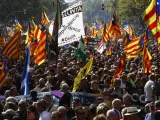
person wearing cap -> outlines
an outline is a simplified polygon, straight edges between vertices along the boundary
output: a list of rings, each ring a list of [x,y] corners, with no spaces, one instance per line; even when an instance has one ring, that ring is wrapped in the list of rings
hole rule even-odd
[[[127,112],[124,114],[127,118],[127,120],[141,120],[141,118],[139,116],[139,112],[142,110],[138,109],[136,108],[138,107],[127,107]]]
[[[145,99],[146,103],[150,103],[150,102],[154,101],[155,97],[155,91],[156,93],[155,88],[155,81],[154,83],[155,79],[155,75],[153,74],[151,74],[148,81],[146,83],[144,87],[145,97]]]

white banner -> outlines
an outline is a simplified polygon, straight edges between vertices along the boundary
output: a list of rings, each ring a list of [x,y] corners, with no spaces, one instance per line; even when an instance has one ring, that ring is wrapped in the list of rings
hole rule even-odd
[[[82,34],[83,38],[85,34],[84,31],[83,21],[82,6],[82,1],[78,1],[80,2],[76,3],[69,7],[67,9],[62,12],[62,19],[63,23],[59,31],[58,40],[58,46],[62,46],[76,41],[79,41],[81,37]],[[52,35],[53,28],[53,21],[49,27],[49,31]]]

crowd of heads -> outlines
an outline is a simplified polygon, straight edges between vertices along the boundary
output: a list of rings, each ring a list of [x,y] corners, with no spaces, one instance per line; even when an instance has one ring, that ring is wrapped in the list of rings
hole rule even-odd
[[[144,94],[144,87],[147,81],[151,80],[158,84],[160,79],[160,74],[159,68],[160,64],[160,60],[159,58],[160,54],[154,46],[156,45],[150,43],[148,47],[151,53],[152,57],[151,64],[152,62],[152,73],[151,75],[143,73],[143,63],[141,55],[134,59],[130,59],[125,62],[125,66],[122,73],[120,78],[113,78],[115,72],[119,62],[119,57],[124,56],[123,49],[123,43],[114,42],[112,46],[112,55],[98,54],[93,47],[87,47],[85,50],[88,59],[94,55],[94,59],[90,73],[83,79],[80,82],[79,87],[76,92],[90,93],[98,96],[96,99],[102,101],[95,104],[91,104],[87,106],[82,105],[80,98],[73,98],[71,93],[73,88],[74,80],[77,75],[79,71],[86,63],[83,63],[80,59],[74,58],[72,56],[74,52],[71,48],[61,48],[58,58],[57,64],[52,60],[46,60],[43,64],[39,66],[32,63],[30,70],[31,75],[30,76],[29,86],[30,90],[29,94],[31,97],[31,99],[27,99],[17,100],[15,96],[21,95],[21,87],[22,75],[24,63],[24,59],[22,56],[22,59],[15,61],[8,60],[9,75],[5,82],[4,86],[0,88],[0,94],[5,96],[6,100],[0,103],[0,119],[17,120],[38,120],[36,119],[45,120],[121,120],[119,119],[128,120],[143,120],[147,115],[154,114],[155,119],[159,120],[160,101],[153,102],[156,100],[149,101],[145,101],[147,104],[140,101],[138,97]],[[58,104],[54,100],[53,96],[48,95],[44,95],[42,99],[38,98],[38,93],[45,92],[49,92],[54,90],[58,90],[64,93],[64,96],[59,100]],[[113,82],[113,86],[111,89],[111,80]],[[132,95],[136,93],[137,94],[136,98]],[[132,85],[131,79],[134,83]],[[133,100],[137,99],[136,102]],[[158,96],[158,91],[156,95]]]

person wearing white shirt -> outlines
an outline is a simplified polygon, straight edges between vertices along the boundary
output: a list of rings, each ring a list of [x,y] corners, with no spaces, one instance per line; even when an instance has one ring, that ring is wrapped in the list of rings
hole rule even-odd
[[[154,101],[155,97],[155,81],[154,83],[155,79],[155,75],[151,74],[148,81],[146,83],[144,87],[145,99],[146,103],[150,103],[150,102]]]

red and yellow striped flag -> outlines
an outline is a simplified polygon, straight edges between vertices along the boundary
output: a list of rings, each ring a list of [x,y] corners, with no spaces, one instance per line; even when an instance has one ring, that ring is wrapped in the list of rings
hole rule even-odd
[[[35,64],[40,65],[45,61],[46,57],[46,40],[47,38],[46,31],[45,29],[42,33],[41,31],[40,40],[38,42],[37,49],[36,47],[35,54]]]
[[[90,29],[91,31],[91,35],[90,36],[91,38],[95,38],[97,35],[97,29],[96,31],[93,25]]]
[[[34,38],[38,39],[36,40],[39,41],[40,40],[41,32],[42,32],[39,27],[40,26],[35,25],[34,34]]]
[[[21,32],[20,31],[16,31],[12,38],[10,38],[10,39],[4,47],[3,51],[2,49],[2,54],[9,58],[10,59],[15,59],[20,55],[21,47],[21,40],[20,42]]]
[[[3,37],[0,37],[0,47],[3,47],[5,45],[5,41]]]
[[[34,54],[34,52],[36,48],[38,43],[37,44],[37,40],[35,40],[34,35],[34,24],[32,20],[32,23],[29,23],[28,30],[28,34],[26,38],[26,43],[27,45],[30,41],[30,55],[33,56]]]
[[[116,35],[117,36],[121,36],[121,32],[120,27],[118,23],[118,19],[116,14],[114,12],[113,17],[112,23],[110,31],[113,31]]]
[[[140,39],[140,37],[136,37],[138,38],[133,39],[131,42],[126,45],[124,49],[126,54],[126,56],[128,59],[137,57],[137,56],[142,50],[141,46],[139,45]]]
[[[50,21],[47,16],[45,12],[46,11],[42,11],[42,25],[45,26],[50,22]]]
[[[28,33],[26,37],[26,41],[25,44],[28,44],[28,42],[32,41],[32,40],[34,36],[34,26],[30,23],[29,22],[28,29]]]
[[[151,31],[153,35],[158,41],[158,42],[160,46],[160,25],[158,19],[159,15],[160,17],[159,13],[160,11],[158,10],[160,6],[159,7],[160,3],[156,0],[152,0],[150,4],[146,10],[145,11],[144,16],[144,20],[147,26]]]
[[[105,23],[104,27],[102,39],[105,44],[109,39],[109,30],[106,25]]]
[[[143,69],[144,73],[152,73],[152,69],[150,60],[152,59],[152,58],[149,52],[146,47],[146,45],[144,45],[143,52]]]
[[[113,87],[113,79],[116,78],[120,78],[122,72],[125,65],[125,58],[123,57],[121,57],[119,61],[119,63],[116,69],[112,79],[111,82],[110,87]]]
[[[8,76],[9,72],[8,71],[6,60],[6,58],[4,56],[2,63],[2,67],[0,73],[0,87],[2,87],[4,85],[5,81],[5,80]]]

